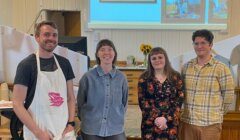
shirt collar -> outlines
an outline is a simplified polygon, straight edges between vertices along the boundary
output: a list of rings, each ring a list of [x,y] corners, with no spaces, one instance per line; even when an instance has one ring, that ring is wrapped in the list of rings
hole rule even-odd
[[[206,63],[204,64],[207,65],[213,66],[212,65],[214,64],[215,60],[212,56],[211,56],[210,60]],[[192,60],[192,63],[195,65],[197,65],[197,58],[196,58]]]
[[[106,75],[100,65],[98,65],[96,69],[99,76],[103,76]],[[113,68],[109,73],[106,74],[109,74],[111,77],[112,79],[116,74],[116,68],[114,65]]]

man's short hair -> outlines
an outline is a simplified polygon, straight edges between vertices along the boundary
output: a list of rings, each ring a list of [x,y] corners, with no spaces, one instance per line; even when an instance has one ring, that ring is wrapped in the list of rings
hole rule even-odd
[[[194,32],[193,31],[192,40],[194,42],[196,37],[202,37],[206,39],[210,44],[212,44],[214,37],[213,33],[211,31],[204,29],[200,29],[202,30],[198,30]]]
[[[38,36],[40,35],[40,28],[45,25],[48,25],[55,29],[57,29],[57,24],[56,26],[55,22],[51,21],[41,21],[41,22],[35,25],[35,35]]]

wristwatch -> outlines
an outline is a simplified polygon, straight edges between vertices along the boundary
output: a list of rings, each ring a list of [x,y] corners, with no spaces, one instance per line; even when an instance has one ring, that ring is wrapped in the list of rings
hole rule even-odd
[[[73,126],[74,128],[75,126],[75,122],[73,121],[69,122],[67,122],[66,126],[69,125]]]

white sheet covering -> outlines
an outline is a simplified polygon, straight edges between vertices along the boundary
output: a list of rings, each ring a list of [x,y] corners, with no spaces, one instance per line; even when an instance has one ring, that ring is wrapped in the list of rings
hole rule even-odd
[[[2,40],[2,33],[3,35],[2,30],[2,26],[0,26],[0,82],[2,82],[4,78],[3,71],[3,54],[2,51],[3,53],[2,45],[3,47]]]
[[[13,28],[4,26],[0,26],[0,82],[6,82],[13,83],[16,71],[17,66],[19,62],[30,54],[35,52],[38,46],[37,42],[35,41],[34,37],[33,37],[29,35],[18,31]],[[78,83],[82,75],[88,70],[87,65],[87,57],[83,55],[59,46],[58,45],[54,52],[67,58],[68,58],[73,68],[74,73],[76,78],[74,80],[74,85],[78,85]]]

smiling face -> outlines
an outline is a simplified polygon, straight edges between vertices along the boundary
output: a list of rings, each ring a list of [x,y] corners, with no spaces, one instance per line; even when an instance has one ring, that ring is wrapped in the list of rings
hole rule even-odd
[[[211,44],[203,37],[196,37],[193,43],[194,49],[198,57],[202,58],[206,58],[210,56],[211,54],[212,44]]]
[[[164,54],[158,53],[159,54],[155,54],[151,56],[150,57],[150,61],[152,66],[155,71],[158,70],[164,70],[165,64],[165,58]]]
[[[100,47],[97,53],[97,56],[100,60],[100,65],[107,65],[111,64],[112,65],[115,55],[114,49],[111,47],[107,45],[103,45],[105,46]]]
[[[42,27],[41,25],[40,31],[38,35],[35,35],[35,38],[38,43],[40,48],[39,47],[40,51],[47,52],[52,52],[56,47],[58,43],[58,33],[57,29],[55,29],[49,25],[43,25]]]

